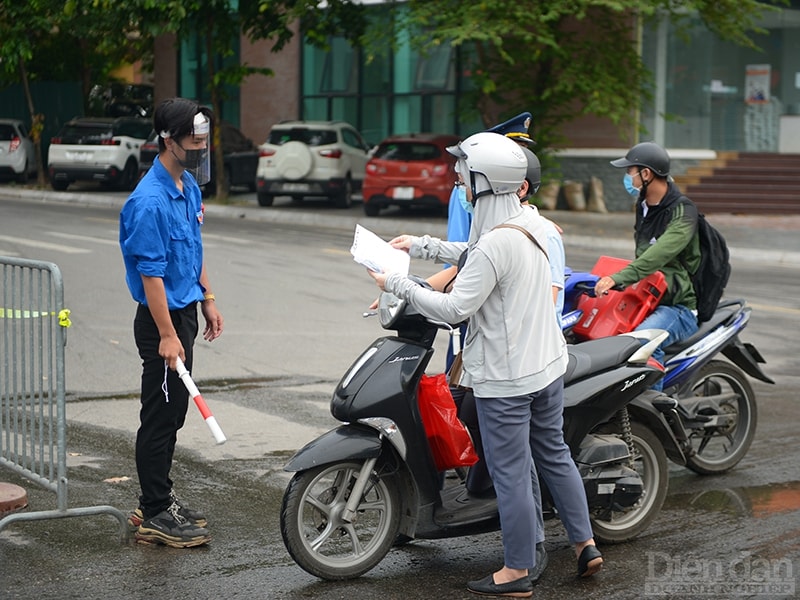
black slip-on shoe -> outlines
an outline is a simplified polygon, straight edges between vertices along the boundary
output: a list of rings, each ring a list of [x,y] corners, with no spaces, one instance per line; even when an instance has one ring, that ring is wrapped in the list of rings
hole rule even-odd
[[[480,580],[472,581],[468,582],[467,589],[473,593],[490,596],[521,598],[528,598],[532,596],[533,592],[533,587],[528,575],[513,581],[501,584],[494,583],[493,574],[491,574]]]
[[[585,546],[579,557],[577,568],[579,577],[589,577],[599,572],[603,564],[603,559],[599,550],[593,545]]]

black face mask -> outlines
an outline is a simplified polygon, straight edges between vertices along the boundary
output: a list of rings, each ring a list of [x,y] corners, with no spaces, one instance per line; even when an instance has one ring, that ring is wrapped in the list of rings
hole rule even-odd
[[[184,153],[184,158],[181,159],[172,151],[179,164],[187,171],[193,175],[199,185],[203,185],[210,180],[210,155],[208,147],[201,149],[185,149],[177,142],[175,142]]]

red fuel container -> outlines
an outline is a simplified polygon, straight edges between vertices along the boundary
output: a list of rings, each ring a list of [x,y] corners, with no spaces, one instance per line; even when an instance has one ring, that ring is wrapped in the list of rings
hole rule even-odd
[[[598,298],[582,296],[577,306],[584,311],[580,321],[574,325],[573,331],[580,339],[595,339],[632,331],[656,308],[667,288],[667,283],[662,272],[658,271],[621,291],[609,290],[608,294]],[[601,256],[590,272],[600,276],[610,275],[620,270],[630,262],[629,260],[605,256]]]

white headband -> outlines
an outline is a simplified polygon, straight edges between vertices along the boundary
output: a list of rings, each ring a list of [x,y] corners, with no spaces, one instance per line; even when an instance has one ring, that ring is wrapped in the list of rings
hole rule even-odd
[[[205,135],[209,134],[210,130],[210,120],[202,113],[197,113],[194,118],[193,127],[193,131],[194,135]]]
[[[210,120],[202,113],[197,113],[194,118],[193,125],[193,135],[207,135],[210,131]],[[171,132],[164,130],[159,133],[160,137],[164,139],[167,139],[171,137]]]

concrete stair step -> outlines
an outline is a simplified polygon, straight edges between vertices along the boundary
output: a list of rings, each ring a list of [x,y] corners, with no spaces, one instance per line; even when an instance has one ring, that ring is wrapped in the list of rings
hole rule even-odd
[[[687,170],[686,174],[676,177],[676,181],[686,195],[694,201],[702,212],[717,212],[775,214],[800,214],[800,154],[749,153],[721,152],[714,161],[707,161]]]

